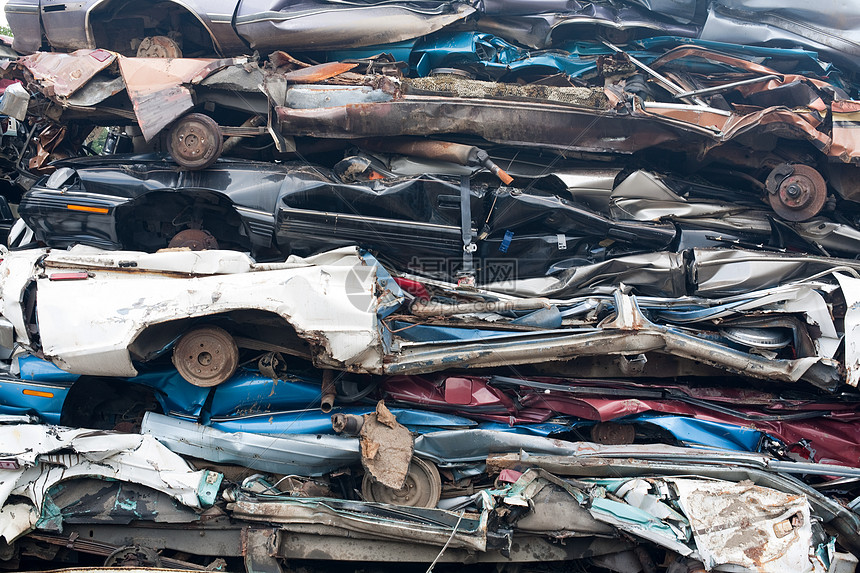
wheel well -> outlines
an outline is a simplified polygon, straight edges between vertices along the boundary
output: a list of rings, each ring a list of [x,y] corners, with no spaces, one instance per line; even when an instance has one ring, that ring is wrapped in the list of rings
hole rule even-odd
[[[138,431],[145,411],[162,412],[157,400],[153,389],[121,379],[93,377],[81,377],[74,383],[63,405],[61,416],[61,424],[67,426],[109,430]]]
[[[181,231],[188,229],[202,229],[211,233],[218,242],[219,248],[246,251],[251,249],[249,234],[245,223],[228,198],[218,193],[207,191],[182,191],[167,190],[150,192],[118,209],[116,220],[119,241],[125,248],[151,252],[167,247],[171,238]]]
[[[272,312],[254,309],[230,311],[201,317],[177,319],[148,326],[138,334],[128,348],[133,358],[142,361],[148,361],[163,355],[181,335],[196,326],[207,325],[219,326],[235,337],[265,342],[269,345],[291,349],[302,355],[310,356],[309,344],[299,336],[291,324],[284,318]]]
[[[211,34],[193,13],[179,4],[169,1],[152,3],[129,0],[115,0],[102,3],[94,8],[90,15],[90,26],[96,46],[115,51],[127,56],[135,56],[141,39],[148,36],[167,36],[175,40],[182,49],[183,57],[218,56]]]

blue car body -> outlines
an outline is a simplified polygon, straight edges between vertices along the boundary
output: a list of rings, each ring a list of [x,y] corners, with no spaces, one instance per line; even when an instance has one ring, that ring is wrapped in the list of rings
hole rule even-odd
[[[174,370],[162,370],[143,373],[133,378],[113,380],[116,384],[127,384],[149,389],[163,412],[171,417],[193,422],[231,433],[241,432],[262,435],[334,435],[330,416],[335,413],[362,415],[374,411],[373,404],[336,406],[332,412],[325,413],[318,409],[322,395],[320,380],[310,375],[292,375],[285,379],[273,380],[254,370],[240,368],[231,379],[214,388],[197,387],[187,382]],[[28,414],[36,416],[46,423],[63,424],[65,406],[74,386],[82,377],[61,370],[52,364],[32,356],[18,357],[20,376],[8,374],[0,377],[0,414]],[[616,420],[617,423],[658,428],[672,436],[680,445],[752,452],[760,451],[767,435],[757,430],[731,424],[700,420],[687,416],[644,413]],[[541,423],[510,425],[496,422],[478,421],[456,414],[405,407],[391,407],[391,411],[402,424],[417,434],[446,430],[490,430],[537,436],[586,436],[596,422],[562,417]]]

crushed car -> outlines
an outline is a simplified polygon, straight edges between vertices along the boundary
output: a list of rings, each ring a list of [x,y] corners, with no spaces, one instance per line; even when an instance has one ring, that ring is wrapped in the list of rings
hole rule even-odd
[[[20,344],[72,374],[134,377],[138,372],[135,362],[148,362],[169,355],[185,379],[203,386],[221,384],[234,373],[240,359],[239,347],[275,350],[312,360],[315,366],[367,374],[418,374],[454,368],[483,368],[504,365],[574,364],[579,358],[611,357],[617,369],[635,372],[651,353],[668,355],[680,365],[690,361],[736,375],[792,383],[801,380],[832,391],[844,383],[856,387],[860,374],[852,357],[856,350],[854,314],[849,308],[838,323],[830,315],[826,301],[837,292],[848,301],[855,301],[857,288],[854,262],[717,249],[694,249],[688,263],[684,254],[664,253],[651,270],[636,256],[608,262],[637,275],[641,282],[628,281],[643,297],[621,291],[624,273],[600,277],[604,264],[575,267],[566,275],[520,279],[497,285],[498,291],[462,291],[456,284],[424,280],[405,273],[394,276],[367,253],[346,247],[307,259],[291,258],[282,263],[253,263],[246,255],[231,251],[170,250],[158,253],[27,250],[7,253],[0,267],[5,335],[10,344]],[[100,305],[68,307],[67,300],[100,300]],[[730,278],[744,272],[745,289]],[[71,333],[66,327],[70,320],[81,326]]]
[[[686,573],[705,571],[852,573],[860,555],[860,314],[860,217],[856,6],[719,0],[316,2],[149,3],[12,0],[5,6],[15,38],[0,38],[0,231],[9,233],[0,264],[0,569],[121,568],[264,572],[427,571]]]

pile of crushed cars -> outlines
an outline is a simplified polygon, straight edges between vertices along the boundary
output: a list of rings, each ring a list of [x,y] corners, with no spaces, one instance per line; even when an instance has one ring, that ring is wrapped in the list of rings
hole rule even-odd
[[[5,9],[14,34],[0,62],[0,220],[10,235],[0,263],[0,570],[96,566],[251,572],[378,570],[536,571],[854,573],[860,546],[860,5],[849,1],[573,0],[213,2],[209,3],[9,0]]]

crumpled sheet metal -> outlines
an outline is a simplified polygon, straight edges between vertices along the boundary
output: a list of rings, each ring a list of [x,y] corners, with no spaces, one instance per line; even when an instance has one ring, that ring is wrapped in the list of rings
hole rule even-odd
[[[686,328],[649,320],[640,310],[635,296],[613,292],[616,316],[590,328],[500,332],[491,337],[475,337],[453,341],[434,338],[383,337],[379,329],[390,321],[383,318],[403,301],[398,289],[379,266],[369,266],[351,247],[281,264],[250,265],[236,259],[238,273],[185,278],[156,273],[142,274],[144,260],[154,268],[182,268],[154,264],[175,257],[189,265],[188,257],[218,258],[220,251],[209,251],[206,256],[191,253],[123,254],[123,262],[139,261],[134,273],[117,268],[117,260],[104,255],[51,254],[41,263],[48,269],[86,269],[94,275],[86,280],[55,282],[46,277],[37,280],[39,325],[45,356],[66,371],[82,374],[133,376],[137,373],[130,359],[135,350],[134,337],[144,328],[183,316],[191,318],[235,310],[256,309],[283,315],[311,347],[306,352],[320,365],[375,374],[417,374],[456,367],[471,368],[546,362],[589,356],[624,355],[654,352],[679,357],[737,374],[768,380],[795,382],[803,378],[829,389],[838,371],[829,361],[816,368],[809,379],[805,373],[821,360],[833,357],[840,340],[820,294],[807,287],[782,288],[750,301],[734,301],[735,311],[755,309],[766,303],[769,310],[805,313],[821,330],[813,356],[810,351],[796,358],[772,359],[696,335]],[[772,274],[774,264],[781,273],[811,264],[826,272],[834,268],[832,259],[805,257],[778,257],[771,254],[702,250],[703,260],[696,259],[690,276],[684,268],[681,277],[697,277],[696,294],[710,297],[699,302],[711,307],[713,297],[752,292],[720,292],[720,285],[737,289],[737,283],[754,278],[781,284],[787,277]],[[68,307],[69,298],[96,297],[102,302],[98,317],[91,309]],[[19,303],[5,316],[16,326],[19,342],[28,339]],[[11,289],[3,300],[19,301],[24,284],[18,276],[9,275],[3,287]],[[11,253],[3,263],[10,269],[22,257],[34,264],[42,251]],[[724,260],[719,266],[706,264],[709,254]],[[88,328],[66,329],[69,319]],[[278,280],[290,284],[288,297]],[[34,267],[25,276],[34,276]]]
[[[808,141],[825,154],[829,152],[832,141],[830,137],[817,129],[817,119],[803,111],[776,106],[742,115],[734,114],[725,115],[717,112],[708,112],[708,108],[698,108],[694,106],[672,106],[668,104],[658,105],[643,103],[635,115],[644,115],[662,119],[668,123],[675,122],[680,129],[699,133],[702,137],[700,159],[712,148],[737,138],[742,135],[753,136],[766,133],[777,125],[781,129],[780,135],[789,139],[796,139]]]
[[[176,503],[168,494],[131,483],[83,478],[59,484],[48,493],[49,500],[44,505],[42,517],[36,527],[39,532],[53,531],[61,535],[70,524],[91,521],[95,515],[98,521],[119,525],[127,525],[135,521],[149,521],[155,523],[191,523],[201,521],[202,515],[198,511]]]
[[[255,470],[288,475],[319,476],[357,463],[360,458],[359,440],[355,438],[313,434],[256,434],[244,432],[227,432],[148,411],[143,418],[141,433],[153,437],[177,454],[198,458],[217,463],[237,464]]]
[[[827,470],[836,466],[773,461],[762,455],[712,450],[678,448],[662,445],[648,447],[638,445],[616,446],[601,446],[594,444],[575,444],[580,450],[566,455],[535,455],[525,452],[519,454],[495,455],[487,459],[488,469],[496,471],[507,468],[539,467],[561,476],[616,478],[622,477],[694,475],[704,479],[718,479],[737,483],[745,480],[789,494],[802,494],[806,497],[817,517],[837,531],[841,545],[855,552],[860,551],[860,517],[837,501],[783,472],[799,474],[814,466],[823,475],[830,475]],[[855,468],[839,468],[851,473],[855,472]]]
[[[595,519],[583,505],[587,496],[568,483],[541,469],[526,469],[507,490],[499,489],[502,504],[522,508],[528,508],[528,512],[516,521],[515,527],[518,532],[526,531],[546,534],[552,537],[561,538],[591,534],[610,535],[615,531],[612,527]]]
[[[676,60],[692,57],[712,63],[722,64],[734,68],[739,71],[744,71],[764,77],[776,75],[777,78],[739,86],[732,88],[745,96],[757,93],[771,91],[798,82],[806,85],[809,101],[805,104],[810,108],[822,113],[826,111],[826,106],[816,91],[833,92],[835,88],[828,82],[814,78],[796,74],[782,73],[752,61],[739,58],[713,50],[691,45],[683,45],[668,51],[650,64],[651,69],[658,69]]]
[[[454,512],[438,509],[397,506],[387,504],[319,498],[306,498],[274,496],[253,497],[240,493],[235,502],[228,504],[228,510],[234,518],[250,521],[260,521],[277,524],[283,529],[289,531],[321,533],[346,536],[353,532],[381,540],[395,540],[443,547],[450,539],[450,546],[482,551],[487,550],[487,531],[489,515],[492,508],[492,500],[488,494],[483,494],[484,506],[478,518],[464,517],[454,531],[459,515]]]
[[[596,263],[564,269],[549,276],[508,280],[496,283],[484,284],[483,288],[489,291],[525,297],[565,298],[578,295],[597,294],[612,294],[619,284],[624,284],[634,288],[640,295],[678,297],[687,295],[687,269],[683,253],[663,252],[644,253],[620,257]]]
[[[407,476],[413,453],[413,440],[411,432],[398,422],[382,401],[377,403],[376,412],[366,414],[359,436],[361,449],[361,459],[363,467],[382,485],[397,490],[403,487]]]
[[[190,508],[201,509],[214,504],[222,475],[208,470],[192,471],[184,460],[150,437],[134,434],[116,434],[86,429],[72,429],[53,426],[0,426],[0,458],[15,460],[20,469],[0,469],[0,536],[10,543],[35,525],[40,518],[45,494],[56,483],[78,477],[97,477],[140,484],[168,494],[178,502]],[[32,505],[19,503],[5,504],[11,495],[26,497]]]
[[[693,549],[688,545],[689,533],[685,519],[654,495],[644,494],[637,500],[628,495],[620,499],[597,495],[593,496],[589,509],[595,519],[636,537],[647,540],[685,557],[695,556]],[[644,485],[647,492],[648,484],[645,480],[633,479],[624,484],[616,492],[619,497],[624,496],[623,489],[633,486],[634,492],[641,495],[642,491],[636,491],[636,486]]]
[[[594,380],[539,378],[526,379],[505,377],[449,376],[443,379],[412,376],[388,378],[383,384],[385,398],[402,403],[459,413],[504,424],[512,421],[524,429],[533,428],[557,415],[575,416],[583,421],[582,426],[589,427],[584,421],[615,422],[606,426],[620,429],[621,425],[664,428],[682,443],[751,452],[760,451],[765,433],[788,445],[793,453],[815,462],[854,466],[860,465],[860,410],[857,404],[831,399],[789,399],[788,394],[752,391],[747,388],[699,388],[662,384],[658,390],[647,383]],[[446,399],[451,384],[457,389],[456,397]],[[463,397],[463,389],[470,393],[470,405]],[[546,431],[564,431],[564,425]],[[772,404],[780,404],[777,410],[772,409]]]
[[[844,364],[847,371],[846,382],[850,385],[856,387],[860,384],[860,279],[848,276],[842,273],[834,273],[841,287],[847,307],[845,319],[845,330],[844,334],[845,350]]]
[[[855,260],[788,253],[764,252],[741,249],[693,248],[690,262],[685,261],[685,253],[653,252],[619,257],[614,259],[562,270],[550,276],[522,279],[482,285],[485,290],[523,297],[567,298],[580,295],[611,294],[619,283],[632,287],[639,295],[674,298],[692,295],[713,298],[739,295],[771,288],[790,282],[799,280],[840,267],[847,267],[860,272],[860,264]]]
[[[67,130],[66,126],[61,126],[57,124],[49,124],[39,135],[36,141],[36,153],[28,160],[28,166],[32,171],[45,173],[53,170],[53,166],[45,165],[50,160],[52,152],[60,145],[65,137]]]
[[[425,95],[407,95],[402,98],[386,102],[357,104],[332,108],[300,109],[276,107],[280,131],[285,135],[348,139],[408,135],[460,134],[478,136],[493,142],[525,147],[548,147],[553,149],[619,153],[631,153],[665,143],[694,146],[701,146],[703,137],[685,125],[679,126],[658,116],[642,114],[635,130],[631,130],[630,116],[610,110],[536,101],[512,101]],[[536,131],[534,125],[542,125],[544,129]]]
[[[487,459],[490,455],[508,452],[524,452],[575,459],[583,456],[594,455],[607,455],[621,451],[625,455],[634,456],[655,452],[655,446],[636,445],[622,446],[606,446],[584,442],[572,442],[556,439],[491,430],[471,429],[467,430],[449,430],[426,433],[415,439],[415,454],[433,461],[439,466],[479,462]],[[688,455],[701,450],[660,445],[660,451],[670,455],[675,454],[679,456]],[[760,455],[755,455],[755,459],[761,459]]]
[[[413,6],[395,3],[351,4],[319,3],[323,5],[315,7],[313,2],[290,4],[268,0],[246,0],[239,3],[234,25],[237,32],[250,46],[252,50],[327,50],[395,43],[430,34],[463,19],[477,11],[466,3],[450,3],[445,10],[419,2]]]
[[[98,104],[112,96],[117,94],[126,89],[122,77],[108,78],[97,77],[91,80],[73,94],[67,98],[65,103],[74,107],[90,107]]]
[[[742,44],[789,45],[801,45],[827,55],[842,65],[857,69],[857,58],[860,54],[860,28],[857,24],[858,16],[856,3],[837,0],[827,0],[821,3],[811,4],[798,0],[774,3],[769,0],[750,2],[746,0],[720,0],[710,4],[706,20],[699,34],[700,39]]]
[[[129,97],[132,102],[137,120],[145,139],[149,141],[163,129],[194,106],[190,85],[197,84],[212,73],[237,63],[241,63],[245,59],[223,59],[219,60],[180,58],[130,58],[119,56],[119,66]]]
[[[280,129],[286,135],[301,135],[328,138],[382,137],[404,135],[458,134],[479,136],[489,141],[512,145],[598,152],[630,153],[665,144],[684,145],[697,150],[701,158],[712,148],[742,136],[772,129],[774,124],[784,126],[781,136],[808,141],[826,154],[831,148],[831,137],[817,129],[818,120],[805,111],[776,106],[745,114],[737,114],[707,107],[672,104],[634,103],[632,109],[620,111],[608,109],[606,103],[587,97],[577,97],[568,103],[546,100],[544,94],[534,96],[534,101],[505,101],[504,95],[483,95],[487,82],[453,79],[434,88],[430,85],[406,90],[420,80],[414,80],[403,89],[408,94],[391,101],[312,109],[293,109],[281,106],[276,107]],[[536,133],[532,127],[537,124],[547,127]]]
[[[15,82],[4,87],[0,96],[0,114],[9,116],[20,121],[25,121],[30,100],[30,94],[21,82]],[[11,80],[1,80],[0,85],[4,82],[7,82]]]
[[[832,149],[832,136],[819,130],[820,119],[817,114],[826,113],[827,107],[819,97],[809,102],[807,109],[773,106],[747,113],[735,113],[709,107],[636,101],[631,108],[610,109],[607,99],[582,88],[555,88],[536,86],[533,94],[497,87],[492,83],[444,76],[440,78],[421,78],[403,81],[404,95],[388,101],[311,109],[295,109],[276,105],[280,129],[285,135],[351,139],[362,137],[441,134],[474,135],[501,144],[595,152],[630,153],[661,145],[688,146],[702,159],[709,150],[744,136],[767,133],[779,125],[781,137],[808,141],[826,155],[844,156],[841,146]],[[811,90],[830,87],[824,82],[799,76],[781,75],[782,81],[773,80],[775,87],[794,80],[808,82]],[[743,61],[696,47],[678,49],[677,55],[701,55],[727,58],[730,62]],[[572,92],[559,97],[552,90]],[[533,125],[541,125],[546,128],[535,133]],[[504,98],[526,99],[531,101],[511,101]],[[853,146],[848,153],[860,153]],[[774,72],[762,66],[755,66],[765,71]],[[843,138],[842,147],[851,143]]]
[[[50,52],[38,52],[32,55],[17,59],[18,64],[28,69],[36,81],[43,85],[46,97],[56,96],[64,98],[73,94],[88,82],[98,73],[112,64],[117,57],[115,53],[100,49],[82,49],[69,54]]]
[[[838,409],[821,411],[821,416],[795,420],[754,419],[758,415],[766,417],[770,412],[762,414],[760,410],[747,407],[733,407],[741,414],[749,414],[751,418],[717,413],[710,409],[672,400],[579,398],[562,397],[546,398],[542,393],[528,394],[523,401],[529,406],[547,408],[557,412],[605,422],[615,419],[616,423],[660,427],[666,429],[684,443],[696,438],[700,443],[712,437],[712,443],[719,442],[721,447],[736,449],[740,451],[755,451],[759,449],[761,437],[766,434],[786,444],[795,444],[793,451],[801,456],[807,455],[815,462],[854,466],[860,465],[860,431],[856,413],[842,411]],[[697,429],[710,434],[700,438],[696,433]],[[748,438],[752,443],[743,443]]]
[[[652,221],[668,219],[677,220],[691,219],[696,220],[710,218],[722,220],[727,218],[726,231],[737,227],[733,222],[743,220],[743,228],[751,227],[762,232],[771,232],[771,228],[765,217],[773,215],[762,208],[760,213],[747,206],[728,201],[704,200],[699,201],[676,194],[661,181],[660,177],[649,171],[637,170],[632,173],[611,190],[609,204],[606,209],[616,218],[644,221]]]
[[[771,237],[774,225],[773,212],[753,203],[746,204],[735,201],[684,197],[673,192],[660,177],[650,172],[638,170],[628,176],[611,191],[611,202],[604,210],[610,212],[615,219],[645,221],[675,221],[685,227],[715,231],[735,235],[741,230],[745,237],[758,237],[761,242]],[[802,238],[813,248],[818,247],[833,256],[848,258],[860,250],[860,231],[852,226],[835,222],[820,216],[803,222],[780,222]],[[844,166],[848,174],[854,167]],[[757,239],[745,239],[752,242]]]
[[[804,573],[825,571],[823,564],[815,555],[808,499],[803,494],[787,493],[745,482],[680,478],[642,478],[605,480],[592,486],[590,480],[564,481],[542,469],[527,469],[505,493],[498,492],[505,505],[527,507],[538,513],[549,510],[536,494],[552,483],[567,494],[553,498],[554,503],[565,507],[567,515],[575,515],[581,506],[587,508],[594,519],[642,539],[646,539],[680,554],[703,561],[706,569],[740,566],[745,571],[759,571],[763,573],[779,573],[786,571]]]
[[[691,277],[695,280],[695,295],[712,298],[737,295],[770,288],[793,281],[799,281],[818,274],[844,267],[860,272],[860,263],[854,260],[787,253],[768,253],[739,249],[705,249],[693,249],[693,261],[690,268]]]
[[[616,317],[609,321],[603,321],[595,330],[571,332],[562,329],[522,333],[512,333],[477,341],[436,342],[426,343],[405,342],[400,344],[399,352],[384,364],[386,373],[395,374],[422,373],[453,367],[470,368],[505,366],[516,364],[548,362],[584,356],[629,355],[650,352],[660,352],[696,361],[735,373],[757,378],[793,382],[800,380],[809,369],[821,359],[817,356],[792,359],[770,359],[697,337],[679,328],[653,323],[642,314],[635,297],[615,292]]]
[[[641,27],[650,30],[655,34],[688,37],[695,36],[698,30],[696,26],[674,22],[664,18],[657,18],[636,7],[617,4],[584,2],[565,2],[557,9],[548,2],[542,2],[538,5],[531,3],[518,3],[505,0],[487,7],[487,14],[480,19],[480,29],[533,48],[547,48],[558,40],[576,38],[584,27],[597,26],[621,30],[634,30]],[[507,6],[516,6],[512,16],[507,15]]]
[[[730,564],[763,573],[808,572],[822,572],[826,570],[820,560],[811,561],[812,533],[809,503],[805,495],[789,494],[747,483],[730,483],[678,478],[666,480],[674,485],[679,495],[679,503],[690,523],[697,552],[708,570],[720,565]]]

